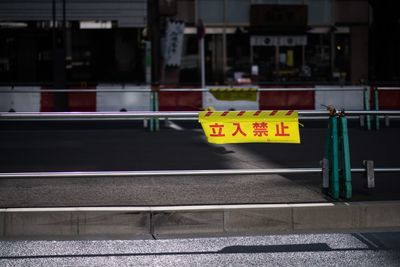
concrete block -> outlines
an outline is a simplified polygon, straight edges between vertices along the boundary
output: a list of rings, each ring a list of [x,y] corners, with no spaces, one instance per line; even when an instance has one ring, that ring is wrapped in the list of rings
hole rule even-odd
[[[3,238],[4,236],[5,230],[5,226],[4,228],[5,224],[4,222],[5,220],[5,214],[4,212],[0,212],[0,238]]]
[[[79,212],[78,217],[79,236],[121,236],[132,237],[140,235],[150,235],[150,214],[142,212],[90,212]]]
[[[339,206],[323,207],[299,207],[293,208],[293,231],[329,231],[345,229],[356,229],[360,228],[361,224],[360,210],[356,207],[352,206],[338,205]]]
[[[294,208],[293,212],[294,226],[294,230],[309,230],[311,231],[315,229],[319,231],[328,230],[367,231],[377,229],[391,229],[400,227],[400,204],[392,202],[393,203],[362,202],[364,203],[351,203],[347,205],[337,205],[329,207],[304,207]]]
[[[224,215],[223,211],[202,211],[200,212],[188,211],[186,212],[162,212],[153,214],[153,227],[155,236],[160,235],[166,235],[170,236],[177,235],[198,235],[221,234],[224,232],[223,225]]]
[[[396,203],[392,204],[385,204],[372,204],[365,207],[361,208],[360,212],[361,212],[365,228],[400,228],[400,204]]]
[[[290,232],[292,229],[292,212],[291,208],[279,208],[275,209],[257,209],[235,210],[226,210],[225,213],[224,227],[226,233],[273,233]]]
[[[70,237],[78,235],[78,224],[77,215],[73,212],[15,212],[5,214],[4,227],[5,228],[4,235],[5,238],[31,237],[33,238],[38,237],[42,238],[47,237]]]

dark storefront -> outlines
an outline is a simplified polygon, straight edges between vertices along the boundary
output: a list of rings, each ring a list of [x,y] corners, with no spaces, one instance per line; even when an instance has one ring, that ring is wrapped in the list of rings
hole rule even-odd
[[[71,26],[66,33],[65,53],[66,57],[66,76],[68,81],[72,83],[90,82],[121,82],[144,83],[144,47],[141,41],[141,31],[137,29],[79,29],[79,23],[69,22]],[[36,27],[45,23],[26,23],[27,27],[21,28],[0,29],[0,81],[9,83],[13,82],[47,84],[53,82],[53,32],[51,28]]]

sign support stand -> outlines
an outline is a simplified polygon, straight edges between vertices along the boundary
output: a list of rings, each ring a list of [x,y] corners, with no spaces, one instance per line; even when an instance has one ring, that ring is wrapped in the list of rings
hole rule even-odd
[[[341,115],[334,114],[329,119],[328,130],[326,138],[324,161],[329,163],[324,167],[329,169],[329,188],[322,188],[326,192],[334,199],[337,200],[341,197],[349,200],[352,196],[352,183],[351,176],[350,155],[348,135],[347,119]]]

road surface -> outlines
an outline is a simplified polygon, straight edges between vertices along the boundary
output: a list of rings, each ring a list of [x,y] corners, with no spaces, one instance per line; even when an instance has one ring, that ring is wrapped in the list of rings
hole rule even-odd
[[[120,123],[112,122],[82,122],[72,123],[40,122],[24,124],[3,124],[0,133],[0,172],[66,171],[165,170],[259,168],[319,167],[319,161],[323,157],[326,128],[318,124],[305,122],[301,132],[301,145],[279,144],[251,144],[215,145],[207,143],[198,123],[186,123],[177,121],[170,127],[164,127],[158,132],[152,133],[142,128],[139,122]],[[320,192],[321,182],[320,175],[301,174],[299,175],[261,175],[178,177],[107,178],[77,179],[66,179],[0,180],[0,207],[86,206],[133,205],[168,205],[262,203],[322,202],[331,200]],[[375,160],[375,167],[400,167],[400,142],[398,142],[399,127],[385,128],[379,131],[366,131],[354,123],[349,130],[352,167],[361,167],[364,159]],[[376,174],[376,189],[370,190],[364,188],[363,174],[353,174],[354,200],[399,200],[400,175],[395,174]]]

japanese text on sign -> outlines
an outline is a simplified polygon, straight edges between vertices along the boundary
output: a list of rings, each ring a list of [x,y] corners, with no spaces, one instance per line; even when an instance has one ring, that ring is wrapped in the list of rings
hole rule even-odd
[[[263,143],[267,142],[274,143],[300,143],[298,116],[298,112],[291,110],[284,110],[262,111],[204,111],[199,113],[199,120],[207,138],[208,142],[217,144],[234,143]]]

